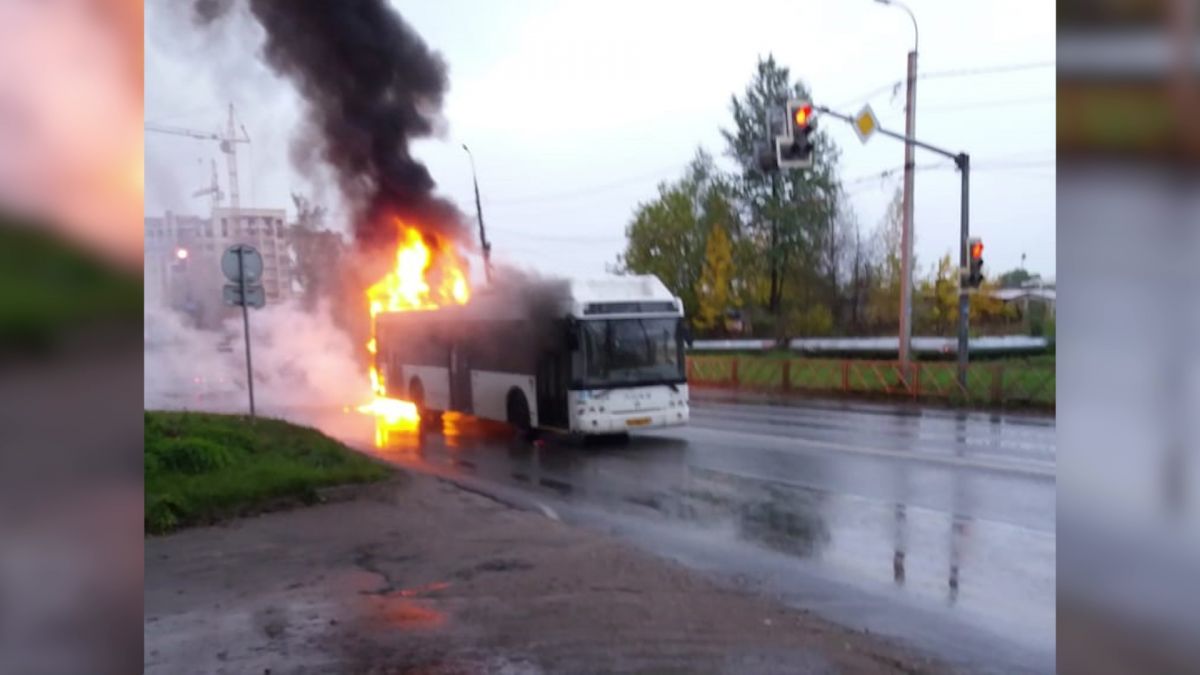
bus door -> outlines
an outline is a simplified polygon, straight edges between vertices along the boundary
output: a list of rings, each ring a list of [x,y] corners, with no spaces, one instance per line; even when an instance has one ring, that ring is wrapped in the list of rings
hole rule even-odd
[[[543,352],[538,361],[537,372],[537,400],[539,425],[566,429],[568,425],[568,415],[567,394],[569,383],[569,354],[564,351]]]
[[[450,365],[449,369],[450,391],[450,409],[469,414],[473,412],[469,354],[462,344],[452,344],[450,351]]]

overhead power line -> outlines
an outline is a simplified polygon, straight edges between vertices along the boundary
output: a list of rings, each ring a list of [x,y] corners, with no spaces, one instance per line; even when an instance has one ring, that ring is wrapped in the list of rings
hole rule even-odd
[[[1055,102],[1057,97],[1051,96],[1034,97],[968,102],[954,104],[924,106],[920,108],[921,113],[965,110],[983,108],[995,108]]]
[[[997,74],[1045,68],[1053,68],[1057,65],[1055,61],[1039,61],[1014,64],[989,66],[932,71],[918,74],[918,79],[935,79],[951,77],[959,77]]]
[[[1052,158],[1043,158],[1017,159],[1007,160],[1002,158],[1014,156],[1010,154],[993,159],[986,158],[972,159],[971,171],[988,171],[1052,167],[1056,165],[1056,160]],[[878,181],[882,181],[901,174],[904,167],[899,165],[841,181],[843,188],[865,185]],[[930,163],[913,165],[916,171],[956,170],[955,164],[951,162],[932,162]],[[852,194],[859,190],[846,190],[847,194]],[[1017,154],[1030,154],[1026,152]]]
[[[918,73],[918,80],[991,75],[1038,69],[1049,67],[1055,67],[1056,61],[1039,61],[1034,62],[955,69]],[[832,108],[842,108],[869,100],[882,93],[898,89],[904,85],[904,80],[894,80],[851,98]]]
[[[501,233],[523,238],[528,242],[535,243],[541,241],[560,243],[585,244],[594,244],[607,243],[624,239],[624,234],[607,236],[583,237],[564,235],[550,235],[537,232],[523,231],[500,227],[490,227],[489,229]]]
[[[621,187],[654,178],[661,178],[670,172],[679,171],[685,168],[689,163],[678,163],[649,172],[616,180],[611,182],[588,186],[561,192],[529,195],[513,198],[487,199],[489,206],[496,205],[512,205],[570,199]]]

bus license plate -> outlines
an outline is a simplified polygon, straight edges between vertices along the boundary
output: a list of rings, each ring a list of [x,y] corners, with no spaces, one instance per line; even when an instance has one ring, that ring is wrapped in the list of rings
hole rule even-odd
[[[626,421],[627,426],[632,427],[641,426],[645,426],[650,424],[652,420],[648,417],[643,417],[639,418],[631,418]]]

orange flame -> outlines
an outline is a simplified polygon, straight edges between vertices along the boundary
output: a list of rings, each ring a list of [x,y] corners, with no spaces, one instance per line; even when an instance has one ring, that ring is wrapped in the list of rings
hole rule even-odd
[[[397,248],[395,268],[367,290],[367,295],[372,319],[382,312],[395,312],[432,309],[449,304],[465,304],[469,299],[469,289],[464,270],[465,265],[449,242],[433,239],[434,249],[418,229],[397,221],[401,234]]]
[[[376,317],[381,313],[431,310],[449,304],[464,304],[471,298],[465,264],[451,241],[422,233],[418,228],[395,219],[399,234],[393,269],[366,291],[371,321],[371,337],[367,344],[368,351],[373,357],[377,354]],[[376,446],[384,447],[390,434],[397,431],[410,432],[418,427],[421,416],[412,402],[387,397],[386,384],[374,361],[369,367],[372,401],[359,407],[358,411],[376,416]]]

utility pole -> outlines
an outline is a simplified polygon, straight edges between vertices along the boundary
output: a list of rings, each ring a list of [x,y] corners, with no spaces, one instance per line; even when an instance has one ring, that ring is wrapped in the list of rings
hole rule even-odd
[[[482,212],[480,196],[475,165],[472,154],[465,142],[462,147],[468,155],[471,165],[475,200],[479,230],[479,234],[485,269],[485,278],[490,285],[491,279],[491,271],[490,254],[491,246],[486,236],[485,227]]]
[[[904,158],[903,208],[901,242],[901,271],[902,281],[899,314],[899,358],[902,370],[907,374],[910,355],[912,331],[913,263],[914,233],[913,218],[914,205],[915,149],[911,142],[905,143]],[[895,0],[875,0],[880,4],[899,7],[907,13],[912,21],[914,32],[914,45],[907,57],[906,114],[905,135],[909,140],[915,137],[915,93],[917,74],[917,60],[919,41],[919,31],[914,13],[907,6]]]

